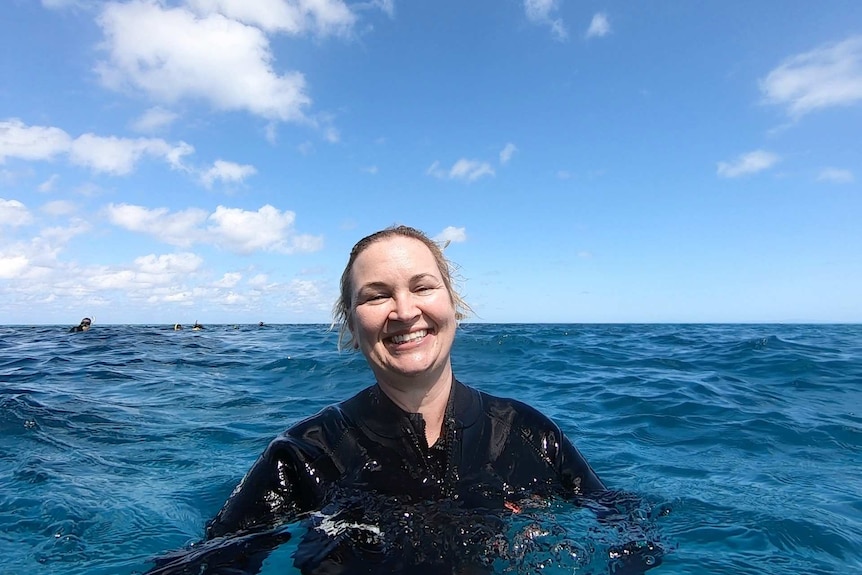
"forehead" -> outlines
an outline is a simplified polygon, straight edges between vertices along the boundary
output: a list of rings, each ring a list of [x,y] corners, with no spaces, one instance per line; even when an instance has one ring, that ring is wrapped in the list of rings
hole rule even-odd
[[[420,273],[440,276],[438,264],[432,252],[422,241],[411,238],[397,236],[377,241],[370,245],[356,257],[351,275],[356,286],[369,281],[377,281],[377,277],[395,273],[408,273],[412,275]]]

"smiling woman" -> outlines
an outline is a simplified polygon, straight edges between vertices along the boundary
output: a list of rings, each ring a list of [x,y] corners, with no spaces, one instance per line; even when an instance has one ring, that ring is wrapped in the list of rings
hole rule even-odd
[[[389,573],[422,567],[434,572],[476,573],[490,571],[495,557],[507,551],[500,543],[513,516],[551,497],[591,506],[601,517],[618,516],[617,502],[607,506],[609,492],[578,450],[551,420],[522,402],[488,395],[461,383],[453,376],[451,353],[458,320],[469,309],[453,288],[451,268],[439,246],[418,230],[401,225],[372,234],[355,245],[342,276],[340,297],[333,312],[341,328],[339,345],[362,351],[377,382],[346,400],[296,424],[272,441],[206,529],[207,542],[187,552],[162,558],[153,573],[219,573],[224,568],[256,573],[269,551],[292,535],[285,527],[300,520],[309,528],[294,554],[294,565],[304,573]],[[615,560],[636,573],[659,563],[660,549],[646,545],[617,549]],[[430,529],[396,528],[393,540],[382,537],[387,523],[399,525],[419,510],[442,519]],[[432,538],[449,529],[444,543]]]

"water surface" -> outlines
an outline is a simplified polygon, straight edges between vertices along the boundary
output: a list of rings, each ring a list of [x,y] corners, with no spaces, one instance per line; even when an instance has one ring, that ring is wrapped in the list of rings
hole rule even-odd
[[[528,325],[466,324],[460,329],[453,352],[455,371],[460,380],[485,391],[526,401],[555,419],[608,485],[640,496],[650,525],[670,552],[652,573],[778,574],[861,573],[862,565],[862,325]],[[86,333],[68,334],[68,326],[0,326],[0,572],[11,574],[105,574],[145,572],[153,556],[192,544],[270,439],[290,424],[371,384],[371,375],[360,354],[336,352],[335,335],[322,325],[209,326],[204,331],[173,331],[171,326],[96,326]],[[560,507],[532,516],[549,532],[515,559],[495,565],[500,572],[593,573],[605,565],[606,535],[589,527],[579,511]],[[277,549],[264,566],[263,574],[292,573],[292,542]],[[509,544],[530,525],[512,524]],[[562,542],[574,552],[561,555]]]

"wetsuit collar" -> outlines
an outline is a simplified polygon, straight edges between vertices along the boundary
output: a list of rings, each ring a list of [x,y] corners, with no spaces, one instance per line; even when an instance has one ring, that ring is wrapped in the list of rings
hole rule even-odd
[[[355,415],[361,424],[377,435],[390,438],[404,436],[405,425],[410,425],[410,414],[399,407],[380,389],[379,385],[375,385],[362,392],[352,400],[345,402],[344,408]],[[454,429],[461,429],[471,426],[476,422],[481,412],[481,404],[478,392],[454,379],[446,410],[452,413]]]

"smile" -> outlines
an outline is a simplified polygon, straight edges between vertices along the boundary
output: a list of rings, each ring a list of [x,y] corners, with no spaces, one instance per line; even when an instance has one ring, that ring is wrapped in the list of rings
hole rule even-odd
[[[426,336],[428,332],[427,330],[419,330],[411,333],[392,336],[391,341],[394,343],[399,344],[408,342],[418,340]]]

